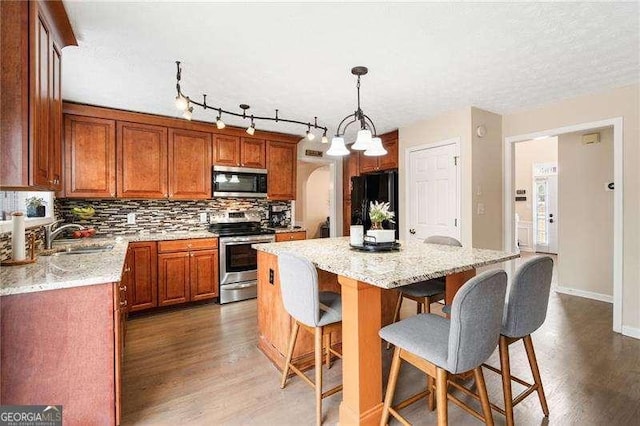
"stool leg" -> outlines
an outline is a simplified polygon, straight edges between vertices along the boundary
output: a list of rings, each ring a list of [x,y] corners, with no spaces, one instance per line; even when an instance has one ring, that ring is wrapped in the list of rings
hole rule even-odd
[[[397,346],[394,351],[390,372],[389,380],[386,391],[380,424],[380,426],[386,426],[388,421],[389,415],[389,409],[392,403],[398,379],[401,361],[400,356],[400,350]]]
[[[397,300],[392,323],[398,322],[399,318],[400,312],[403,299],[402,293],[398,291],[398,298]],[[391,345],[391,343],[387,343],[386,348],[388,350],[390,349]]]
[[[474,368],[474,376],[476,383],[482,407],[485,422],[488,426],[492,426],[494,424],[486,386],[483,375],[482,371],[481,366]]]
[[[422,312],[422,303],[418,301],[416,301],[417,305],[416,310],[417,314],[421,314]]]
[[[509,347],[506,336],[500,335],[499,342],[499,352],[501,368],[501,373],[503,389],[503,395],[505,407],[505,417],[506,415],[507,426],[514,426],[513,407],[513,401],[510,370]]]
[[[432,302],[431,298],[429,297],[425,297],[425,310],[424,308],[425,313],[431,313],[431,309],[430,306]]]
[[[285,364],[281,381],[281,388],[284,388],[286,383],[287,378],[292,357],[299,328],[299,324],[295,319],[293,325],[290,337],[289,342]]]
[[[434,378],[428,375],[427,376],[427,387],[429,391],[429,395],[427,397],[428,410],[433,411],[435,408],[435,395],[434,382]]]
[[[438,426],[446,426],[448,423],[448,416],[447,393],[447,376],[448,374],[446,370],[437,367],[436,374],[436,393],[437,415],[437,422]]]
[[[540,375],[531,337],[531,334],[523,338],[524,343],[528,359],[540,401],[544,415],[547,417],[549,416],[549,411]]]
[[[315,386],[316,408],[317,419],[316,424],[319,426],[322,424],[322,366],[323,362],[322,357],[322,327],[316,327],[315,330]]]
[[[324,336],[325,354],[325,362],[327,366],[328,369],[332,368],[331,367],[331,355],[330,351],[331,343],[331,334],[329,333]]]

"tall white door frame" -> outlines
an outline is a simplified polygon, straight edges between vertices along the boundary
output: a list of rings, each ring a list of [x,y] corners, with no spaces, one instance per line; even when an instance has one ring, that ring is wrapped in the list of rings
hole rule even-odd
[[[547,136],[552,136],[604,127],[613,126],[614,150],[614,180],[615,184],[613,222],[614,233],[613,256],[613,332],[623,333],[622,320],[623,280],[623,252],[624,248],[623,197],[624,185],[623,162],[624,157],[623,146],[623,117],[617,117],[599,121],[583,123],[553,129],[549,129],[527,134],[505,137],[503,146],[504,158],[503,204],[504,212],[503,234],[504,238],[503,248],[508,251],[516,251],[514,235],[515,231],[514,208],[514,187],[515,165],[513,152],[515,143]]]
[[[411,173],[411,153],[417,151],[449,145],[455,145],[458,158],[457,177],[457,194],[458,192],[457,208],[458,226],[460,230],[460,234],[462,237],[461,206],[461,200],[465,195],[461,193],[462,163],[460,159],[461,153],[460,149],[461,141],[460,137],[453,138],[431,143],[418,145],[406,148],[405,153],[404,181],[405,183],[405,205],[404,220],[405,234],[409,240],[408,234],[409,232],[410,208],[409,206],[411,198],[411,186],[409,180]]]

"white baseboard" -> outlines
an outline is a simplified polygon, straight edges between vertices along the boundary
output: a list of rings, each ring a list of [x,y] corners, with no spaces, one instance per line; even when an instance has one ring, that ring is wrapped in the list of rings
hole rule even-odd
[[[640,328],[637,328],[623,325],[622,328],[622,333],[623,335],[637,339],[640,339]]]
[[[557,286],[553,289],[559,293],[571,295],[605,302],[609,303],[613,303],[613,296],[582,290],[566,287],[561,286]]]

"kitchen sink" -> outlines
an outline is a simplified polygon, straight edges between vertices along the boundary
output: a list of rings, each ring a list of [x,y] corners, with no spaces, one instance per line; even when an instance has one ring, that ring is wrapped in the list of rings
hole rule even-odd
[[[88,246],[70,247],[63,251],[53,254],[56,255],[65,255],[82,254],[86,254],[106,252],[113,250],[114,246],[113,244],[107,244],[103,245],[94,245]]]

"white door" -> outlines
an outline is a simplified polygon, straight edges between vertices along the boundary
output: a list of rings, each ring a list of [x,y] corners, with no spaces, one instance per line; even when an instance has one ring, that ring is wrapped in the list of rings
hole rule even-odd
[[[534,177],[534,207],[535,251],[540,252],[557,254],[557,175]]]
[[[436,235],[449,236],[460,240],[459,205],[459,185],[458,144],[454,142],[449,144],[408,151],[408,162],[409,166],[407,183],[408,187],[407,199],[409,239],[423,240],[429,236]]]

